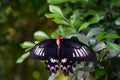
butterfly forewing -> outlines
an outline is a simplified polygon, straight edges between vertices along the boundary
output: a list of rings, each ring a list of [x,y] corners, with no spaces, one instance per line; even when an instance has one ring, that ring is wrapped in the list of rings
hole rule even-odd
[[[88,46],[81,42],[75,40],[67,39],[62,39],[61,42],[60,50],[60,54],[61,58],[67,58],[71,60],[78,61],[95,61],[96,60],[96,56],[94,51],[89,48]]]
[[[86,45],[83,43],[75,40],[67,39],[62,39],[60,40],[60,44],[58,44],[56,43],[56,39],[47,39],[49,40],[45,40],[37,44],[31,49],[30,53],[30,57],[34,59],[45,60],[46,67],[50,72],[51,73],[56,73],[59,68],[60,67],[64,74],[68,75],[70,70],[72,72],[73,65],[75,61],[95,61],[96,59],[96,57],[95,52]]]
[[[30,58],[37,59],[44,60],[48,58],[52,55],[54,58],[54,55],[58,54],[57,53],[57,49],[56,40],[54,39],[47,39],[49,40],[45,40],[37,44],[31,49],[30,54]]]

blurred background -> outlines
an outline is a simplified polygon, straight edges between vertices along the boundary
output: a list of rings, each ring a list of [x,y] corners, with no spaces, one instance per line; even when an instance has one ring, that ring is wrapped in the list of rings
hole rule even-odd
[[[75,12],[76,16],[76,18],[79,18],[78,15],[81,16],[80,19],[75,21],[75,26],[79,26],[84,22],[88,21],[95,15],[90,13],[86,14],[85,14],[88,9],[93,9],[97,11],[100,17],[96,16],[90,21],[92,21],[90,25],[90,26],[95,27],[102,27],[106,33],[110,33],[112,32],[116,34],[115,37],[108,36],[104,39],[98,38],[102,35],[101,34],[96,38],[98,42],[96,43],[103,41],[103,42],[108,40],[108,38],[115,38],[110,40],[113,40],[111,41],[117,44],[117,47],[116,45],[112,45],[113,48],[117,49],[117,52],[111,52],[117,54],[110,55],[113,57],[106,58],[105,50],[106,46],[103,46],[102,49],[98,50],[98,56],[100,57],[102,56],[103,61],[95,63],[97,64],[97,65],[95,74],[91,77],[91,80],[120,80],[120,35],[120,1],[118,0],[57,0],[27,0],[0,0],[0,80],[47,80],[49,76],[49,72],[45,69],[45,65],[43,61],[36,61],[28,58],[20,64],[16,63],[19,57],[25,53],[23,48],[19,45],[25,41],[29,41],[33,42],[35,41],[33,37],[34,32],[40,30],[44,32],[49,35],[58,28],[59,22],[59,21],[54,22],[50,19],[44,16],[46,12],[47,13],[51,13],[49,11],[49,4],[56,4],[61,7],[62,10],[65,15],[66,19],[69,18],[70,15]],[[85,33],[91,29],[92,28],[88,28],[89,29],[85,31],[81,31],[81,33]],[[79,14],[76,9],[80,9],[81,13],[82,14]],[[61,78],[56,80],[65,80],[67,79],[62,79],[62,75]],[[83,29],[86,29],[88,25],[84,24],[85,28]],[[100,68],[105,67],[102,70],[97,68],[99,66]],[[71,29],[69,30],[65,30],[70,33]],[[76,11],[73,12],[73,10],[76,10]],[[100,54],[101,51],[103,54]],[[71,17],[71,19],[73,18],[75,17]],[[83,21],[78,22],[81,20]],[[75,28],[78,29],[78,27]],[[94,44],[94,39],[93,42]]]
[[[34,41],[33,37],[33,33],[36,31],[41,30],[47,33],[48,34],[57,28],[55,23],[54,23],[49,19],[47,19],[44,15],[44,13],[48,12],[48,4],[46,0],[0,0],[0,80],[38,80],[47,80],[48,78],[48,72],[46,72],[43,62],[42,61],[40,65],[39,63],[38,65],[39,61],[34,61],[30,59],[26,59],[23,63],[19,64],[16,63],[17,59],[24,53],[24,49],[22,49],[19,45],[25,41]]]

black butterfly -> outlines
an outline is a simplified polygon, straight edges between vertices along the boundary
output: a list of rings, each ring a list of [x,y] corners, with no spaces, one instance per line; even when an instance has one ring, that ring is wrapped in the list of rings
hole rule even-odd
[[[95,52],[86,45],[83,43],[82,42],[70,39],[61,39],[61,38],[60,34],[57,38],[58,39],[51,39],[45,40],[37,44],[31,49],[30,53],[30,57],[34,59],[43,60],[45,60],[46,66],[46,67],[50,72],[51,73],[56,73],[59,68],[61,68],[61,69],[65,75],[68,75],[70,70],[71,72],[72,70],[72,68],[75,61],[94,61],[96,60],[96,56]]]

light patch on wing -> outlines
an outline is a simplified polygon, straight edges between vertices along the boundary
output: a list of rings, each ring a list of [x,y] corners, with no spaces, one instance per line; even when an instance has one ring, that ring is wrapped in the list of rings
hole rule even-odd
[[[74,49],[73,57],[85,57],[89,55],[88,51],[87,50],[86,46],[83,46],[80,48],[75,49],[77,48]]]
[[[77,57],[80,57],[78,50],[79,49],[74,49],[75,52]]]
[[[75,53],[73,51],[72,55],[73,53],[73,57],[75,57]]]
[[[39,46],[37,46],[34,51],[35,54],[39,56],[44,56],[43,50],[45,49],[43,48],[39,48]]]
[[[51,63],[58,63],[60,61],[58,59],[50,58]]]
[[[85,54],[88,55],[89,55],[85,46],[82,47],[82,48]]]
[[[67,62],[67,58],[63,58],[65,59],[61,59],[61,63],[66,63]]]
[[[87,55],[85,55],[83,50],[81,49],[74,49],[74,51],[76,55],[75,57],[85,57]]]
[[[81,57],[85,57],[84,56],[80,49],[77,49],[78,52]]]
[[[86,55],[82,48],[80,50],[83,55],[84,58]]]

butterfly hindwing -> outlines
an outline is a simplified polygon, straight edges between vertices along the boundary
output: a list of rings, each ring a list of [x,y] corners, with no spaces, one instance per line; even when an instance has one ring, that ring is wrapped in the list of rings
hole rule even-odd
[[[69,75],[69,71],[71,71],[72,73],[73,69],[73,65],[75,61],[94,61],[96,60],[96,56],[95,52],[86,45],[83,43],[75,40],[67,39],[62,39],[60,40],[60,44],[55,43],[57,42],[56,39],[47,39],[49,40],[45,40],[35,45],[30,51],[30,57],[34,59],[45,60],[46,67],[50,72],[51,73],[56,73],[59,68],[61,68],[61,69],[65,75]]]
[[[30,53],[30,57],[34,59],[37,59],[44,60],[48,58],[52,55],[54,58],[54,55],[58,54],[57,53],[57,49],[56,40],[54,39],[47,39],[49,40],[45,40],[37,44],[31,49]]]
[[[96,56],[95,52],[86,45],[83,43],[75,40],[67,39],[62,39],[61,41],[60,54],[61,58],[67,58],[71,60],[78,61],[95,61],[96,60]]]

